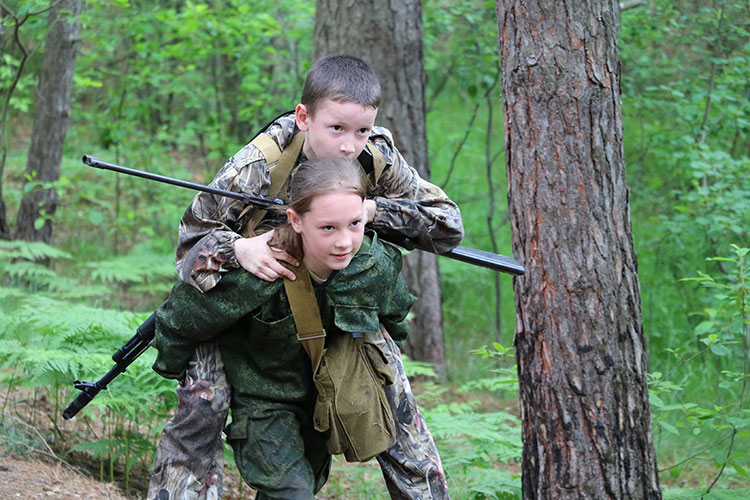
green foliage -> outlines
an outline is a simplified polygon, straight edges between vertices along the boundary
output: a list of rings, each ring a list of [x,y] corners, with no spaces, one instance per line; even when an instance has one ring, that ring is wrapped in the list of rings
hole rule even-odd
[[[745,500],[750,497],[750,490],[746,489],[737,489],[715,490],[708,494],[703,489],[693,489],[677,488],[675,489],[667,489],[664,491],[663,500]]]
[[[178,221],[194,192],[94,170],[79,164],[82,152],[128,166],[198,182],[209,182],[219,165],[272,117],[296,104],[312,51],[312,0],[184,2],[93,1],[87,2],[82,15],[82,40],[76,66],[73,108],[60,181],[53,184],[61,202],[55,216],[55,245],[0,241],[0,382],[5,390],[29,391],[57,406],[51,417],[73,396],[69,383],[74,377],[96,379],[110,368],[110,354],[131,335],[136,324],[163,299],[174,278],[173,258]],[[619,47],[622,60],[623,120],[634,239],[638,255],[644,326],[650,342],[652,411],[663,484],[688,484],[700,477],[722,477],[730,486],[747,481],[748,406],[739,396],[747,380],[747,350],[739,304],[741,250],[749,246],[750,51],[746,1],[658,0],[622,13]],[[499,342],[509,344],[515,325],[511,278],[501,275],[499,321],[496,315],[495,274],[457,262],[441,260],[449,378],[462,392],[431,385],[418,397],[437,438],[455,498],[501,498],[518,493],[518,424],[513,405],[518,396],[515,369]],[[432,178],[462,206],[467,245],[510,254],[510,233],[506,211],[496,26],[491,0],[424,2],[428,121]],[[148,352],[78,419],[102,421],[107,430],[63,447],[100,459],[104,471],[146,463],[175,392],[150,371]],[[27,141],[35,104],[34,85],[48,28],[44,14],[30,17],[18,33],[30,56],[10,102],[8,165],[1,183],[11,222],[24,188]],[[380,474],[369,466],[335,465],[345,477],[328,485],[338,495],[379,499]],[[0,67],[0,90],[6,90],[22,56],[10,37],[14,22],[6,15]],[[3,418],[3,432],[21,449],[33,446],[22,425]],[[47,0],[3,2],[18,17],[50,6]],[[431,377],[430,366],[407,361],[409,376]],[[683,498],[694,493],[671,489],[664,498]],[[704,257],[724,255],[731,242],[737,245],[729,259]],[[3,408],[4,417],[18,410],[14,399]],[[714,489],[704,498],[730,498]]]
[[[623,119],[634,236],[639,263],[645,330],[649,334],[653,353],[662,353],[676,332],[686,332],[682,342],[688,341],[695,319],[690,313],[700,306],[697,290],[678,284],[678,280],[697,269],[707,273],[717,268],[705,262],[705,255],[717,255],[732,242],[747,247],[749,171],[747,143],[750,136],[750,96],[747,85],[750,75],[750,45],[745,43],[749,31],[747,2],[725,1],[712,3],[677,0],[660,0],[643,7],[623,11],[619,44],[622,61]]]
[[[520,479],[515,471],[520,460],[522,447],[519,416],[507,410],[488,410],[477,400],[457,402],[445,397],[445,388],[438,385],[428,386],[426,390],[418,395],[428,425],[436,441],[452,490],[458,494],[457,498],[473,499],[478,498],[507,499],[520,497]],[[502,401],[517,389],[517,378],[514,366],[507,366],[514,356],[514,351],[496,343],[492,348],[483,347],[474,352],[474,356],[482,359],[478,363],[489,362],[501,368],[485,370],[486,376],[459,386],[458,392],[469,396],[485,394]]]
[[[650,375],[650,397],[658,448],[664,442],[668,445],[678,439],[683,449],[690,450],[690,456],[674,456],[674,464],[666,468],[673,480],[690,467],[689,462],[698,459],[710,458],[716,463],[718,470],[709,490],[723,474],[731,484],[745,484],[750,478],[750,449],[746,446],[750,439],[750,393],[747,389],[750,378],[750,287],[748,257],[749,249],[733,245],[733,256],[710,259],[723,263],[726,274],[716,277],[700,272],[694,278],[685,278],[685,282],[697,282],[710,293],[704,297],[705,306],[697,315],[702,319],[694,329],[695,340],[690,344],[669,349],[674,363],[667,373],[655,372]],[[706,381],[706,372],[698,373],[692,368],[698,363],[717,366],[716,370]],[[697,398],[695,392],[710,391],[704,398]],[[694,442],[693,446],[685,447],[686,440]],[[698,404],[700,400],[711,404]],[[711,387],[705,387],[707,381]]]
[[[120,291],[113,288],[140,292],[148,284],[157,285],[160,277],[173,281],[174,266],[148,244],[136,247],[133,254],[100,262],[87,262],[77,265],[71,254],[43,243],[15,241],[0,241],[0,269],[5,281],[0,286],[0,320],[4,327],[0,341],[0,384],[6,395],[2,409],[2,426],[9,426],[10,448],[31,447],[24,439],[33,441],[37,437],[12,422],[21,422],[28,428],[50,429],[48,434],[38,436],[52,442],[58,453],[84,452],[102,463],[102,479],[112,480],[115,470],[123,470],[128,484],[131,469],[137,465],[144,470],[150,467],[157,435],[175,402],[173,383],[160,377],[150,369],[155,353],[146,352],[76,417],[90,427],[93,423],[102,433],[93,432],[77,442],[71,426],[61,418],[62,409],[77,395],[72,386],[73,380],[96,381],[113,367],[112,354],[132,336],[136,328],[149,313],[132,313],[88,305],[92,301],[116,296]],[[41,422],[41,415],[26,402],[41,399],[51,405]],[[158,294],[163,295],[166,289],[163,281]],[[89,280],[111,283],[107,286]]]
[[[96,127],[100,146],[115,152],[137,151],[135,156],[128,155],[128,161],[143,163],[149,152],[144,146],[153,144],[153,151],[178,150],[187,154],[202,156],[209,172],[214,172],[216,164],[249,139],[254,130],[277,113],[295,106],[301,80],[300,64],[309,58],[312,3],[292,0],[248,2],[225,0],[219,2],[167,4],[155,6],[124,2],[117,3],[103,2],[93,4],[82,17],[84,44],[90,48],[78,62],[76,92],[86,96],[85,106],[77,108],[80,126],[104,117],[113,117]],[[101,36],[103,33],[128,33],[122,37]]]

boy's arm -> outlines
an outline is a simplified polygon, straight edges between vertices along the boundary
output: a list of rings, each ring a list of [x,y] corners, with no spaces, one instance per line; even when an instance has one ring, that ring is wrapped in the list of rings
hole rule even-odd
[[[188,363],[199,342],[213,340],[238,321],[259,307],[273,294],[278,292],[283,282],[267,283],[242,270],[237,270],[226,274],[216,287],[206,294],[183,282],[178,282],[173,288],[168,299],[156,312],[156,327],[153,345],[159,352],[153,367],[155,371],[168,378],[182,378]]]
[[[221,278],[221,274],[240,267],[234,248],[235,241],[241,238],[240,232],[247,221],[249,213],[242,213],[246,206],[242,201],[206,193],[198,193],[185,212],[180,223],[176,263],[178,274],[181,280],[204,292],[216,286]],[[255,146],[248,144],[226,162],[210,185],[227,190],[266,195],[270,188],[270,175],[266,161]]]
[[[370,226],[382,234],[408,237],[420,248],[435,253],[444,253],[458,246],[464,235],[462,220],[459,208],[440,188],[422,179],[413,167],[409,165],[394,145],[389,130],[375,126],[372,140],[385,156],[390,166],[385,169],[378,180],[378,191],[382,190],[382,195],[375,197],[377,208]]]

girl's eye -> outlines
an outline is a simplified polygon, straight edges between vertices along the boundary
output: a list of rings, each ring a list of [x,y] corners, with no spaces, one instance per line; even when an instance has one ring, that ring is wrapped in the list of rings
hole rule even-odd
[[[371,130],[367,128],[363,128],[359,130],[359,133],[363,135],[369,135],[370,131]]]
[[[360,220],[356,220],[358,221],[353,221],[351,224],[352,227],[356,227],[355,228],[360,226],[362,221]]]
[[[338,131],[337,132],[342,130],[342,127],[338,125],[332,125],[331,127],[334,131]]]
[[[327,225],[329,226],[323,226],[322,229],[324,231],[332,231],[334,229],[333,226]]]

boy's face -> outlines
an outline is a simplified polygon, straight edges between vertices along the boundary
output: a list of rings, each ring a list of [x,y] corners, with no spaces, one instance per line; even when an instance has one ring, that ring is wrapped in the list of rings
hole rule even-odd
[[[363,200],[358,194],[346,191],[335,191],[313,198],[309,211],[300,216],[290,209],[286,210],[289,220],[294,230],[301,235],[304,256],[302,261],[312,272],[321,278],[327,279],[333,271],[346,268],[362,244],[364,230],[363,213]]]
[[[309,113],[306,106],[298,103],[296,110],[296,122],[299,130],[307,132],[303,148],[305,155],[310,159],[325,157],[344,157],[350,159],[356,159],[365,147],[377,114],[377,108],[351,102],[325,99],[318,105],[314,115]]]

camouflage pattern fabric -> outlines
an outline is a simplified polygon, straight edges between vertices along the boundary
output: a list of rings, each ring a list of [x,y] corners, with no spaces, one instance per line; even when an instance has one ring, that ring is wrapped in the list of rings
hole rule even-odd
[[[218,346],[212,342],[200,344],[195,350],[184,378],[177,387],[178,409],[175,415],[164,428],[156,454],[154,467],[147,494],[146,500],[220,500],[222,493],[224,459],[221,435],[229,410],[231,391],[225,376],[224,367]]]
[[[437,253],[442,253],[456,247],[464,236],[460,211],[441,189],[422,179],[395,148],[390,130],[374,126],[367,146],[379,148],[386,161],[386,166],[378,180],[371,174],[366,195],[377,202],[376,218],[368,225],[381,233],[409,238],[422,248]],[[222,274],[239,267],[233,248],[234,241],[248,233],[247,225],[253,213],[242,201],[200,192],[194,199],[184,214],[180,224],[176,263],[180,279],[204,291],[213,288],[220,279]],[[236,192],[267,195],[270,189],[269,166],[258,148],[249,143],[228,160],[211,183],[215,187]],[[296,129],[293,112],[276,120],[265,132],[278,143],[282,151],[291,141]]]
[[[232,422],[227,430],[228,441],[232,445],[237,465],[245,478],[253,478],[249,485],[258,490],[255,500],[265,499],[314,500],[317,492],[321,490],[329,475],[331,463],[331,456],[326,450],[327,435],[314,431],[309,409],[291,408],[282,410],[278,409],[271,412],[250,412],[232,409]]]
[[[393,447],[377,456],[391,500],[446,500],[450,498],[446,479],[437,448],[420,411],[403,368],[400,350],[388,333],[383,330],[385,345],[383,349],[394,374],[394,384],[385,387],[387,399],[391,406],[396,426],[396,442]]]
[[[220,437],[227,415],[229,387],[223,375],[214,379],[215,368],[222,365],[217,343],[202,343],[189,366],[186,381],[178,387],[178,412],[165,428],[159,446],[147,496],[147,500],[213,500],[221,498],[224,463]],[[399,348],[385,331],[383,349],[395,375],[393,384],[386,387],[386,394],[396,421],[396,445],[377,457],[391,498],[395,500],[439,500],[450,499],[445,476],[436,446],[419,409],[404,371]],[[326,450],[324,440],[319,450]]]
[[[274,498],[306,498],[310,488],[319,489],[327,476],[326,435],[312,431],[312,405],[314,398],[308,359],[296,337],[289,304],[279,282],[267,283],[241,269],[227,274],[211,292],[204,294],[180,281],[173,289],[169,299],[157,312],[155,347],[160,351],[153,368],[165,376],[179,377],[187,361],[180,357],[194,352],[187,374],[188,382],[180,386],[178,414],[163,432],[148,498],[212,498],[211,485],[220,484],[221,460],[212,460],[209,474],[189,468],[208,465],[202,461],[185,459],[186,449],[205,453],[221,432],[216,425],[226,417],[225,404],[215,416],[204,414],[213,408],[207,401],[212,395],[229,393],[225,387],[211,387],[211,383],[227,383],[222,377],[213,379],[209,372],[223,366],[233,387],[232,401],[233,421],[227,432],[244,478],[252,485],[262,488]],[[377,241],[377,235],[369,230],[361,248],[348,267],[334,274],[321,289],[325,296],[321,317],[329,335],[346,335],[350,332],[377,332],[381,322],[402,339],[406,334],[406,316],[413,300],[403,281],[400,252]],[[397,423],[397,444],[382,459],[390,492],[405,492],[408,498],[446,498],[442,496],[425,496],[445,484],[437,453],[404,375],[398,350],[393,340],[377,333],[367,337],[385,354],[391,373],[399,375],[388,403],[403,421]],[[222,355],[210,352],[218,348],[213,344],[189,345],[189,339],[203,340],[223,332],[217,343]],[[199,394],[185,394],[184,386],[195,389]],[[296,487],[298,497],[284,490]]]

